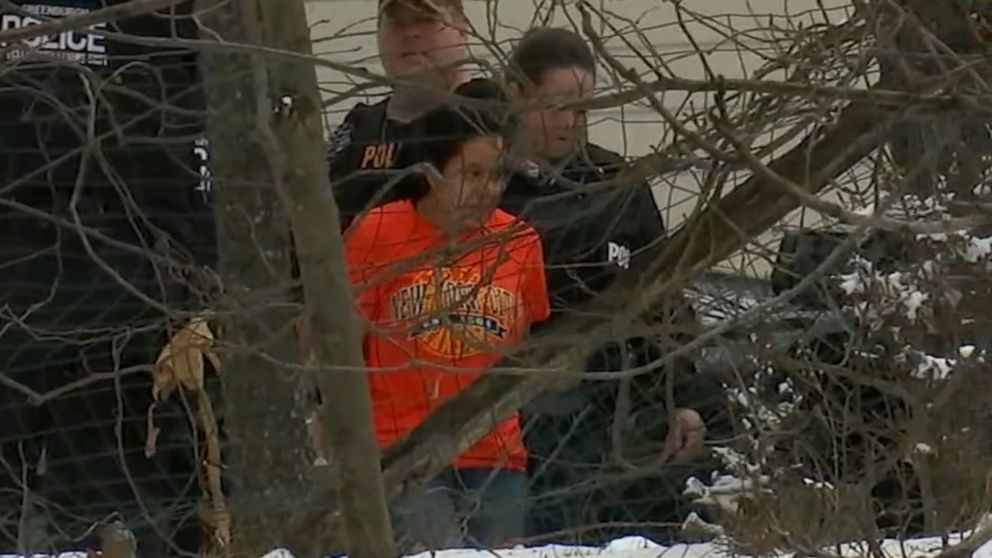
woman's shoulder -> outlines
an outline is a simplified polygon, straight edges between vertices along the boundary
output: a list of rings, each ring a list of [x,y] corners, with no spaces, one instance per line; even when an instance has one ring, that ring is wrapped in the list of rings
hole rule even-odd
[[[539,239],[539,234],[535,228],[525,220],[502,209],[496,209],[490,218],[489,223],[489,227],[491,231],[499,233],[507,232],[511,233],[511,241],[526,242],[532,242]]]
[[[414,223],[415,210],[407,200],[401,200],[376,207],[370,210],[363,216],[358,219],[346,234],[346,242],[382,243],[395,241],[398,235],[409,235]]]

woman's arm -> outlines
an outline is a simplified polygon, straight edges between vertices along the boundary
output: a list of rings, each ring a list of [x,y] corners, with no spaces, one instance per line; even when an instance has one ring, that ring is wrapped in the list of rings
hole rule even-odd
[[[527,324],[529,328],[548,319],[550,315],[550,307],[547,283],[545,273],[545,262],[541,240],[535,229],[529,229],[527,237],[527,253],[523,270],[523,282],[522,295],[526,306]]]

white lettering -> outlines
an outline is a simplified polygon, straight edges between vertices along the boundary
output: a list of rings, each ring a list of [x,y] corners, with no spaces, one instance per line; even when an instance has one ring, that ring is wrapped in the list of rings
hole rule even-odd
[[[192,151],[194,155],[199,161],[199,173],[200,177],[198,185],[195,190],[206,196],[212,191],[212,174],[209,165],[209,140],[206,138],[199,138],[194,141],[194,145]]]
[[[615,264],[624,269],[629,269],[631,254],[630,249],[625,246],[620,245],[613,242],[608,242],[608,261]]]
[[[95,52],[94,49],[89,46],[89,41],[93,36],[91,35],[72,32],[64,34],[66,46],[71,50],[81,51],[82,50],[87,50],[91,52]],[[105,52],[105,48],[104,50],[101,52]]]
[[[19,27],[20,17],[16,15],[12,14],[0,14],[0,30],[5,31]]]
[[[73,16],[87,13],[90,11],[84,8],[66,6],[48,5],[29,4],[21,7],[23,11],[37,15],[55,17]]]
[[[21,48],[9,49],[4,57],[9,60],[23,58],[33,53],[45,57],[91,65],[104,66],[108,64],[108,49],[104,38],[82,30],[69,30],[50,35],[30,38],[22,41]],[[22,10],[40,17],[27,16],[20,14],[0,14],[0,31],[5,31],[24,28],[42,23],[44,18],[73,16],[88,13],[85,9],[73,7],[33,5],[25,5]],[[89,30],[102,30],[107,28],[106,22],[88,27]],[[0,48],[9,48],[7,43],[0,42]]]
[[[87,38],[87,44],[86,48],[89,53],[106,54],[107,50],[103,37],[91,34],[86,34]],[[106,24],[101,23],[90,28],[96,30],[101,30],[106,28]]]

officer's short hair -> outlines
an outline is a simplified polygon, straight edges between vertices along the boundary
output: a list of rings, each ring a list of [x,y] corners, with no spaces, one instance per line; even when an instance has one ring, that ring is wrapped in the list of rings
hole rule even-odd
[[[586,70],[595,75],[596,66],[594,54],[584,38],[571,30],[560,28],[541,27],[528,30],[519,41],[510,57],[507,80],[522,85],[540,85],[546,71],[551,69],[576,67]]]

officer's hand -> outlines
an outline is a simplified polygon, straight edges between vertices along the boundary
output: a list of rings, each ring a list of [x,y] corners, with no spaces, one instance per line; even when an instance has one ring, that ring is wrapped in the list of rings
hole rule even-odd
[[[703,448],[706,430],[704,422],[698,413],[691,409],[681,408],[676,410],[673,415],[666,440],[664,453],[668,457],[667,461],[675,463],[684,463],[696,457]]]

